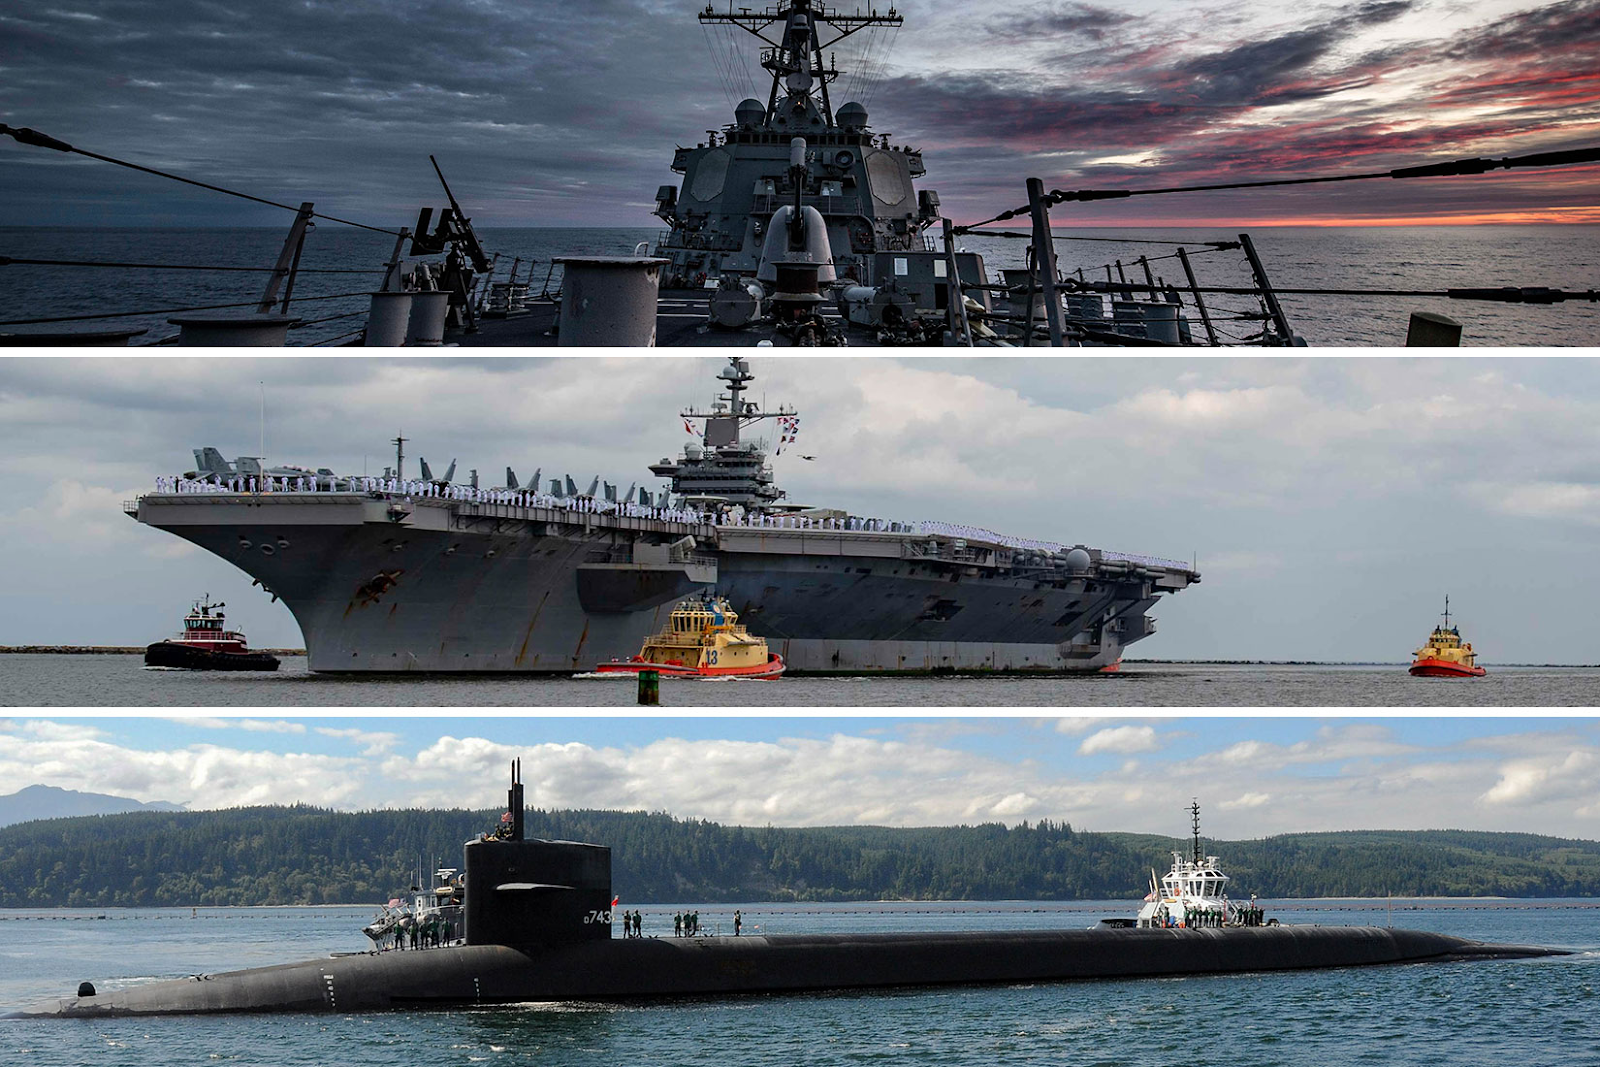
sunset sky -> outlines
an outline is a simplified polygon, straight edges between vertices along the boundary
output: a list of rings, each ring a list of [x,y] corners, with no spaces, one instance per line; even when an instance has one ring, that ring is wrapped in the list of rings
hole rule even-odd
[[[486,226],[650,226],[654,189],[672,181],[671,152],[729,121],[736,100],[767,93],[750,37],[733,28],[701,28],[694,0],[438,0],[422,5],[320,0],[15,0],[0,11],[0,123],[36,128],[93,151],[384,225],[397,225],[440,198],[426,155],[436,153],[476,222]],[[1132,0],[1122,4],[903,0],[904,29],[860,35],[837,49],[840,69],[876,71],[876,82],[842,77],[833,98],[865,101],[875,131],[924,150],[931,187],[959,223],[1020,205],[1027,175],[1055,188],[1117,188],[1373,170],[1467,156],[1501,156],[1600,145],[1600,0],[1398,0],[1287,5],[1256,0]],[[1531,221],[1600,222],[1600,166],[1462,178],[1363,182],[1268,193],[1184,195],[1058,208],[1057,225]],[[280,225],[282,213],[8,140],[0,142],[0,224]]]

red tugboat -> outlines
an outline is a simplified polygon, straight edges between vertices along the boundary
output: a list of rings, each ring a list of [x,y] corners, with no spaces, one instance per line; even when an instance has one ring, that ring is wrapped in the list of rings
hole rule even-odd
[[[243,670],[276,671],[279,666],[278,658],[266,652],[250,651],[243,633],[224,629],[223,603],[211,604],[208,593],[184,619],[184,632],[177,637],[148,645],[145,655],[145,666],[202,670]]]
[[[1481,677],[1487,673],[1486,669],[1475,665],[1475,653],[1470,643],[1463,644],[1460,638],[1459,629],[1450,625],[1447,595],[1442,625],[1436,626],[1425,646],[1417,651],[1409,671],[1412,676],[1441,677]]]
[[[598,673],[633,673],[647,670],[659,672],[661,677],[776,679],[785,669],[782,657],[770,651],[764,638],[749,634],[725,598],[707,594],[680,602],[672,611],[666,629],[647,639],[640,654],[627,661],[614,661],[598,664]]]

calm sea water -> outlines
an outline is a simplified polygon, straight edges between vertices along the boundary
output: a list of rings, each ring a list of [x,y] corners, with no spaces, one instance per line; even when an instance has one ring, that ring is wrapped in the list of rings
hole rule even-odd
[[[1281,287],[1440,289],[1454,287],[1540,286],[1584,290],[1600,288],[1600,228],[1593,226],[1462,226],[1454,227],[1281,227],[1252,233],[1272,282]],[[1411,311],[1436,311],[1463,322],[1465,345],[1600,346],[1600,305],[1576,302],[1542,307],[1418,298],[1285,296],[1282,302],[1294,328],[1314,346],[1393,346],[1403,344]],[[112,311],[137,311],[252,300],[260,294],[266,275],[216,272],[11,265],[0,288],[0,321]],[[282,232],[268,229],[93,229],[0,227],[0,255],[19,258],[257,267],[271,267],[282,244]],[[360,327],[368,305],[364,294],[326,301],[323,297],[366,292],[377,284],[393,238],[324,222],[307,240],[302,269],[363,270],[370,274],[302,274],[295,286],[295,312],[311,322],[290,336],[293,344],[336,342]],[[553,255],[630,254],[640,241],[655,243],[657,229],[485,229],[484,244],[502,256],[496,277],[505,278],[514,258],[522,259],[517,278],[532,281],[535,293],[550,279]],[[1185,229],[1085,229],[1070,234],[1113,241],[1058,241],[1061,268],[1099,281],[1118,259],[1131,282],[1144,279],[1137,257],[1171,255],[1171,247],[1132,243],[1130,239],[1181,241],[1195,254],[1208,241],[1237,239],[1235,230],[1205,227]],[[1248,268],[1239,252],[1201,253],[1192,257],[1202,285],[1250,285]],[[1023,265],[1025,241],[967,236],[962,246],[982,253],[991,271]],[[1208,297],[1223,333],[1240,338],[1258,330],[1258,322],[1228,319],[1231,312],[1260,310],[1248,297]],[[103,321],[147,328],[144,344],[175,334],[164,314]],[[1151,265],[1158,278],[1181,280],[1181,268],[1170,257]]]
[[[1121,674],[1059,677],[792,677],[770,682],[662,680],[661,707],[926,707],[930,706],[1179,707],[1466,707],[1600,706],[1600,668],[1492,667],[1486,677],[1468,680],[1411,678],[1403,666],[1289,666],[1126,664]],[[147,670],[138,655],[11,655],[0,656],[0,704],[11,706],[254,706],[309,707],[350,706],[567,707],[636,705],[636,682],[628,677],[330,677],[308,673],[305,657],[287,657],[273,674]]]
[[[1266,902],[1284,922],[1410,927],[1486,940],[1570,948],[1576,955],[1554,958],[1225,976],[745,997],[623,1004],[547,1003],[415,1013],[71,1021],[0,1019],[0,1054],[8,1064],[65,1067],[221,1063],[374,1067],[405,1065],[530,1064],[563,1067],[936,1065],[940,1067],[1023,1065],[1254,1067],[1351,1067],[1366,1064],[1472,1067],[1559,1067],[1600,1062],[1600,1031],[1593,1019],[1600,973],[1600,908],[1592,901],[1431,901],[1378,901]],[[16,1008],[70,993],[85,979],[102,988],[366,949],[359,928],[372,909],[342,908],[0,911],[0,1006]],[[747,929],[768,933],[1088,927],[1104,916],[1132,914],[1130,902],[820,905],[649,905],[642,907],[646,935],[669,934],[673,910],[698,906],[704,929],[727,928],[735,906],[743,910]]]

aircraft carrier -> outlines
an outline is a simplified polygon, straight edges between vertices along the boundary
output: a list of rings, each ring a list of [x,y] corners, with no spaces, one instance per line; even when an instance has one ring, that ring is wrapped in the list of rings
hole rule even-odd
[[[404,480],[403,449],[385,479],[351,478],[290,467],[245,476],[210,449],[196,449],[201,468],[123,506],[138,521],[186,539],[241,568],[293,613],[303,633],[310,669],[319,672],[580,672],[637,653],[644,638],[662,626],[676,600],[707,589],[725,595],[747,624],[783,656],[791,672],[1095,671],[1116,666],[1125,648],[1156,630],[1148,612],[1161,597],[1200,581],[1196,570],[1182,562],[1024,538],[935,521],[897,521],[796,504],[776,485],[764,438],[752,435],[767,422],[791,438],[799,416],[793,408],[764,409],[744,397],[754,377],[745,358],[733,357],[717,373],[724,391],[707,409],[680,413],[696,434],[676,460],[664,458],[649,469],[672,486],[656,493],[553,481],[547,494],[515,483],[487,492],[439,479]]]

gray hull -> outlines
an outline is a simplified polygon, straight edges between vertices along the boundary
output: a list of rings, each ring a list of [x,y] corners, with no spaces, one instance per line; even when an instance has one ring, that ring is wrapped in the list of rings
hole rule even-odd
[[[1065,931],[608,940],[530,949],[479,945],[342,957],[156,983],[39,1004],[21,1014],[60,1017],[280,1011],[333,1012],[488,1003],[709,995],[830,989],[1251,972],[1444,960],[1504,958],[1561,954],[1531,946],[1487,945],[1441,934],[1370,927],[1280,927],[1274,928]]]
[[[284,601],[302,628],[311,670],[322,672],[573,672],[637,654],[644,638],[664,624],[674,602],[699,589],[715,588],[795,671],[1092,671],[1114,664],[1128,645],[1155,631],[1147,612],[1162,593],[1181,590],[1198,577],[1189,571],[1100,557],[1082,574],[1045,573],[1003,547],[945,542],[935,549],[909,534],[718,527],[550,509],[431,500],[413,502],[347,493],[147,495],[127,508],[139,521],[174,533],[235,564]]]

